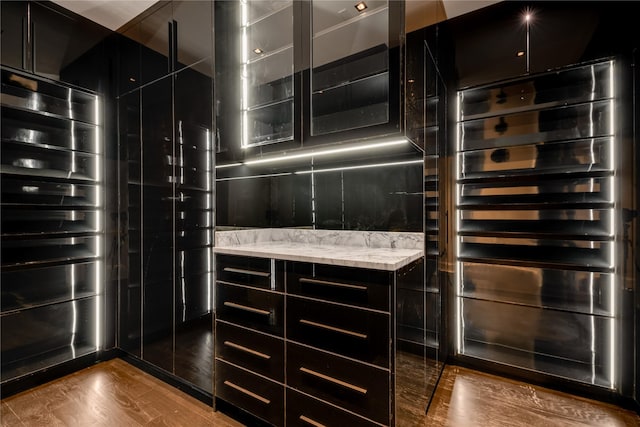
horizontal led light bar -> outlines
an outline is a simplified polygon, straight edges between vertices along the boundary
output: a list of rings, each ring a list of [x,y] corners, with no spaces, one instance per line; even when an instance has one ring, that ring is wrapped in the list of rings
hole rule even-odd
[[[232,163],[219,165],[215,166],[215,169],[219,169],[232,167],[244,165],[240,162],[235,162],[237,163]]]
[[[371,164],[354,166],[322,169],[310,170],[296,171],[295,174],[305,174],[318,173],[340,171],[359,169],[373,168],[394,166],[401,165],[415,164],[419,164],[423,163],[423,159],[407,161]]]
[[[251,165],[300,159],[327,155],[367,150],[399,145],[405,144],[409,143],[407,139],[398,139],[396,140],[367,144],[361,144],[332,149],[310,151],[302,153],[278,156],[245,161],[243,165]]]

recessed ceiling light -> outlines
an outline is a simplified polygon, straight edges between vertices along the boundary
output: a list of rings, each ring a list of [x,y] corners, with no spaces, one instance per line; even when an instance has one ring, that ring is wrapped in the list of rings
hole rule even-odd
[[[252,51],[256,54],[262,54],[263,52],[264,51],[260,48],[256,48]]]
[[[517,57],[521,57],[525,55],[525,51],[519,51],[516,53]]]
[[[364,11],[367,7],[368,7],[364,1],[361,1],[355,5],[355,8],[360,12]]]
[[[413,83],[416,81],[414,79],[410,79],[409,78],[408,83]]]
[[[132,77],[131,78],[130,76],[129,81],[134,82],[136,81],[136,79]]]

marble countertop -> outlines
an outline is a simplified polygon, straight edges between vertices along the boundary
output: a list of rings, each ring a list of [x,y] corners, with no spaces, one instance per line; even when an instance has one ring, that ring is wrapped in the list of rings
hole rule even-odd
[[[390,271],[394,271],[409,264],[423,256],[423,233],[368,232],[288,229],[260,229],[258,230],[248,230],[216,232],[216,245],[213,251],[217,253],[269,258],[343,266],[365,268]]]

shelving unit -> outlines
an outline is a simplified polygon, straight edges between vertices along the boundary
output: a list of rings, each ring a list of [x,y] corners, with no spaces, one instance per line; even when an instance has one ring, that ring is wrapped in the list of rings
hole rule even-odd
[[[464,90],[458,93],[458,120],[456,206],[457,259],[456,266],[456,286],[457,350],[460,354],[607,388],[616,388],[616,264],[617,209],[614,62],[605,61]]]
[[[294,90],[293,67],[294,61],[293,0],[276,0],[264,1],[242,0],[240,10],[242,20],[240,45],[242,52],[241,82],[242,94],[241,110],[242,120],[242,147],[250,147],[292,140],[294,133]]]
[[[8,68],[3,67],[1,109],[2,122],[1,161],[2,195],[1,204],[2,230],[2,301],[0,314],[2,331],[2,364],[1,379],[3,383],[99,350],[101,345],[101,316],[103,229],[102,185],[103,165],[101,133],[100,98],[95,94]]]
[[[330,2],[312,2],[313,13],[312,24],[311,114],[311,135],[321,135],[385,123],[389,121],[389,7],[387,1],[367,1],[367,9],[362,12],[356,11],[351,3],[338,1]]]

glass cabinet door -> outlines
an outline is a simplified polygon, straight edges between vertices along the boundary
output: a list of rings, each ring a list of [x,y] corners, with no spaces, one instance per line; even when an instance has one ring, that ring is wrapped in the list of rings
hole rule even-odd
[[[311,135],[320,135],[388,123],[389,117],[389,1],[371,0],[359,3],[343,0],[328,0],[326,1],[313,1],[311,11],[312,15],[311,62]]]
[[[292,140],[294,133],[293,113],[294,105],[294,93],[293,76],[294,53],[293,0],[243,0],[241,4],[241,40],[240,44],[241,54],[241,134],[242,148]]]

